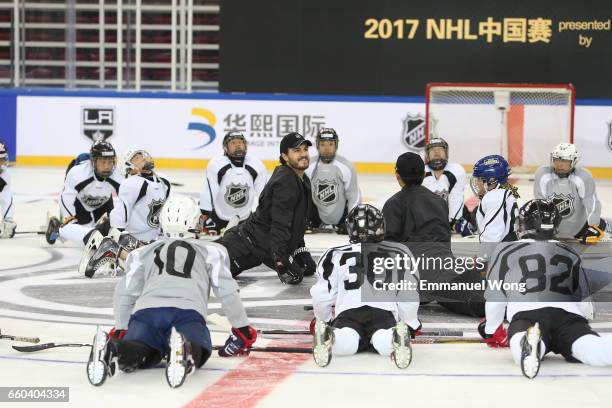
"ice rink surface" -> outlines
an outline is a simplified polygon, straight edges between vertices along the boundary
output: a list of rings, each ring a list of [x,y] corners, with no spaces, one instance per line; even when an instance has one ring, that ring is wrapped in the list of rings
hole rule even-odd
[[[70,402],[61,406],[88,407],[198,407],[372,407],[376,406],[471,407],[609,407],[612,400],[612,368],[596,368],[567,363],[559,356],[547,355],[537,379],[528,381],[513,362],[508,349],[489,349],[481,344],[415,344],[410,368],[400,370],[388,359],[369,352],[352,357],[335,358],[327,368],[316,367],[309,354],[252,353],[248,358],[223,359],[215,355],[179,389],[169,389],[161,368],[116,375],[100,387],[91,387],[86,377],[85,366],[89,353],[89,348],[60,348],[27,354],[14,351],[10,346],[18,343],[2,340],[0,344],[0,387],[41,386],[70,387]],[[13,240],[0,240],[0,330],[5,334],[40,337],[41,342],[91,342],[96,325],[112,328],[112,295],[116,278],[100,277],[89,279],[77,275],[76,268],[82,249],[73,244],[48,245],[41,234],[19,234]],[[308,278],[298,287],[282,285],[273,271],[260,267],[239,276],[241,295],[252,323],[257,328],[305,328],[313,315],[302,307],[311,303],[308,291],[315,278]],[[12,171],[18,231],[38,231],[45,222],[47,212],[58,213],[57,197],[63,185],[64,170],[59,168],[13,167]],[[462,329],[467,336],[476,336],[477,319],[448,314],[436,305],[425,305],[420,316],[425,329],[442,328]],[[393,175],[360,175],[360,184],[365,202],[379,206],[398,189]],[[203,171],[162,171],[174,182],[182,184],[174,192],[199,195],[203,180]],[[327,247],[345,243],[346,237],[329,234],[307,235],[307,244],[317,256]],[[256,345],[310,346],[310,336],[260,336]],[[604,216],[612,217],[612,181],[597,181],[599,198],[602,203]],[[602,304],[593,325],[600,332],[612,332],[612,314]],[[532,182],[521,178],[518,182],[522,204],[532,197]],[[221,327],[211,326],[213,344],[222,344],[228,335]],[[222,313],[214,298],[209,311]],[[1,404],[4,406],[39,406],[34,403]]]

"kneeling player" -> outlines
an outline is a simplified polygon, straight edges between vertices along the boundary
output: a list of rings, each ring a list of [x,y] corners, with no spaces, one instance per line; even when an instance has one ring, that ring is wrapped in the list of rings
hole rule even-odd
[[[372,268],[377,258],[413,257],[408,248],[399,243],[383,241],[385,234],[385,222],[382,212],[370,205],[358,205],[347,216],[346,225],[351,244],[329,249],[320,259],[317,268],[317,282],[310,290],[312,296],[315,316],[314,327],[314,342],[313,355],[316,363],[321,366],[329,365],[332,355],[350,355],[373,347],[379,354],[392,357],[399,368],[405,368],[410,364],[412,355],[410,338],[421,325],[417,317],[419,302],[417,286],[403,293],[400,301],[389,291],[376,294],[376,272]],[[403,279],[417,284],[419,274],[403,269],[397,269],[396,283]],[[336,316],[332,323],[332,307],[335,303]],[[386,282],[394,277],[384,275],[380,277]]]
[[[597,366],[612,365],[612,337],[601,337],[591,329],[586,318],[588,307],[589,286],[582,268],[580,256],[565,244],[552,240],[562,219],[553,202],[537,199],[524,204],[519,213],[518,233],[521,239],[516,242],[501,245],[495,251],[488,278],[490,282],[525,283],[524,289],[506,291],[486,289],[486,321],[479,326],[479,331],[488,343],[499,344],[503,330],[504,313],[510,322],[508,330],[509,342],[514,361],[518,364],[526,377],[533,378],[537,375],[542,358],[549,351],[562,355],[566,360]]]
[[[12,238],[15,234],[15,230],[17,226],[13,219],[14,209],[13,195],[11,191],[11,180],[8,168],[9,157],[8,150],[2,141],[0,141],[0,239],[5,238]]]
[[[210,289],[221,302],[227,317],[234,327],[231,335],[218,353],[225,357],[247,353],[256,339],[256,332],[248,323],[247,317],[239,296],[238,287],[229,270],[229,257],[224,247],[217,244],[198,240],[196,233],[200,216],[199,206],[192,198],[175,196],[169,198],[161,211],[160,220],[164,238],[130,253],[127,260],[127,275],[116,285],[114,305],[116,327],[108,334],[99,330],[95,337],[87,368],[89,381],[94,385],[100,385],[119,368],[126,372],[157,365],[165,355],[167,360],[166,377],[169,385],[174,388],[182,385],[186,376],[204,364],[211,355],[212,349],[210,335],[205,321]]]

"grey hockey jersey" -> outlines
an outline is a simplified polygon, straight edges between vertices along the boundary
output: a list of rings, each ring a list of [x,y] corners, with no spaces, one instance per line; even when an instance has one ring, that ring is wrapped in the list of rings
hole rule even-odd
[[[492,334],[503,321],[505,312],[508,322],[518,312],[549,307],[556,307],[586,317],[588,306],[587,298],[591,295],[586,277],[582,267],[581,256],[568,246],[557,241],[538,241],[527,239],[508,243],[499,244],[494,251],[487,278],[487,288],[485,292],[486,306],[486,332]]]
[[[116,329],[127,329],[130,315],[139,310],[150,308],[167,307],[194,310],[202,315],[206,319],[211,288],[216,298],[222,303],[225,314],[233,327],[242,327],[249,324],[239,294],[238,286],[230,273],[228,252],[222,245],[190,238],[183,240],[164,238],[131,252],[126,260],[126,275],[116,284],[114,298],[114,314]]]
[[[334,159],[331,163],[322,163],[317,155],[312,158],[311,163],[306,172],[311,181],[313,201],[317,208],[320,220],[325,224],[334,225],[338,224],[344,213],[346,207],[348,212],[361,202],[361,195],[357,181],[357,175],[353,164],[342,156],[336,155]]]
[[[562,218],[557,234],[558,238],[572,238],[584,227],[585,223],[592,225],[600,225],[601,205],[597,197],[595,183],[591,174],[587,169],[577,168],[567,178],[561,178],[554,173],[550,166],[542,166],[535,173],[534,198],[553,200]]]

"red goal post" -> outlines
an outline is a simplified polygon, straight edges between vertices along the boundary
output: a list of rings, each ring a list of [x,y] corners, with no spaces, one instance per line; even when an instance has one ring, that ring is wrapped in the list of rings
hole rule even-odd
[[[575,88],[570,84],[516,84],[494,83],[429,83],[426,87],[426,108],[425,137],[426,141],[435,136],[442,137],[449,143],[450,161],[471,165],[487,154],[500,154],[507,158],[513,169],[521,171],[531,171],[538,166],[549,162],[549,155],[555,145],[561,142],[573,143],[573,129],[575,98]]]

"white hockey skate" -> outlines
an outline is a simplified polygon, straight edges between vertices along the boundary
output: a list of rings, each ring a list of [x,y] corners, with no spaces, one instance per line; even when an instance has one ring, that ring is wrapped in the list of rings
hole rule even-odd
[[[170,350],[167,359],[167,364],[165,372],[166,378],[168,383],[171,388],[176,388],[181,386],[184,382],[186,377],[195,371],[195,365],[191,350],[191,345],[189,341],[185,339],[183,335],[172,326],[169,342]]]
[[[525,335],[521,341],[522,352],[521,355],[521,369],[524,376],[530,379],[536,378],[541,364],[540,353],[540,349],[541,333],[538,322],[533,326],[529,327]]]
[[[316,319],[314,331],[313,344],[313,358],[316,364],[321,367],[326,367],[331,362],[332,356],[332,347],[334,340],[333,328],[323,321],[318,319]]]
[[[95,386],[99,386],[103,384],[107,377],[111,377],[114,375],[117,368],[117,359],[107,333],[103,331],[98,327],[97,332],[93,340],[92,348],[87,365],[87,374],[89,382]]]
[[[403,369],[407,368],[410,364],[412,359],[412,350],[410,342],[410,333],[408,325],[404,321],[399,321],[393,329],[392,338],[392,346],[393,350],[391,354],[392,359],[398,368]]]

